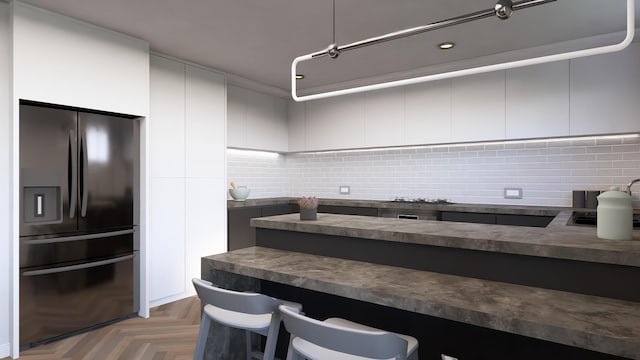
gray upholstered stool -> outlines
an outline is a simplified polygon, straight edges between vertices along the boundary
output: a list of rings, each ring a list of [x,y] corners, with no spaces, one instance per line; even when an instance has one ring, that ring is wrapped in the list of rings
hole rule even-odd
[[[281,305],[279,309],[286,329],[291,333],[291,337],[287,356],[287,360],[302,360],[306,358],[318,360],[352,360],[375,359],[418,359],[418,342],[414,337],[385,331],[338,318],[331,318],[324,321],[315,320],[300,314],[299,310]]]
[[[299,310],[303,307],[299,304],[280,300],[262,294],[232,291],[219,288],[207,281],[194,278],[193,283],[199,297],[205,303],[194,360],[203,360],[207,338],[212,321],[231,327],[245,330],[246,338],[247,360],[253,359],[252,353],[251,332],[256,333],[267,337],[263,360],[272,360],[274,356],[281,318],[277,307],[283,304]]]

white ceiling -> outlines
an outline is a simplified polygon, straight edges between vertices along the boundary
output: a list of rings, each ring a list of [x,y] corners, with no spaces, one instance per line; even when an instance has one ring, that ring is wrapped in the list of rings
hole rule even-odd
[[[291,61],[297,56],[326,48],[332,42],[332,0],[77,0],[25,0],[27,3],[149,41],[152,50],[223,71],[289,92]],[[625,0],[559,0],[552,3],[516,12],[506,21],[490,18],[344,53],[336,60],[325,58],[302,63],[299,69],[307,78],[299,83],[301,88],[320,88],[343,82],[365,83],[361,79],[383,74],[400,74],[420,70],[424,73],[468,59],[621,31],[625,28]],[[495,0],[336,0],[335,16],[336,42],[342,44],[493,7]],[[443,41],[453,41],[458,45],[451,51],[439,51],[435,46]],[[636,10],[636,19],[640,19],[640,10]],[[640,0],[635,0],[636,8],[640,7]]]

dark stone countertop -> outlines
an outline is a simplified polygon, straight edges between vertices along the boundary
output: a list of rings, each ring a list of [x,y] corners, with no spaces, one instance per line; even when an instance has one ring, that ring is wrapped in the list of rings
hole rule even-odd
[[[301,221],[298,213],[251,219],[251,225],[257,228],[261,228],[351,237],[467,249],[574,260],[640,267],[640,230],[634,230],[634,241],[603,240],[596,237],[596,227],[570,226],[566,225],[572,211],[566,210],[560,212],[546,228],[420,220],[412,220],[318,213],[318,221]]]
[[[494,213],[524,215],[538,215],[555,216],[560,212],[569,208],[557,207],[529,206],[515,205],[475,204],[449,204],[445,205],[439,204],[413,203],[407,203],[379,200],[341,199],[328,199],[322,198],[318,200],[320,205],[359,207],[387,209],[404,209],[450,211],[473,212]],[[236,208],[285,204],[297,204],[298,197],[278,197],[276,198],[266,198],[248,199],[243,201],[227,200],[227,206],[229,209]]]
[[[511,333],[629,358],[640,359],[640,303],[631,302],[565,292],[429,272],[342,259],[257,247],[252,247],[202,258],[203,273],[219,270],[377,304]]]

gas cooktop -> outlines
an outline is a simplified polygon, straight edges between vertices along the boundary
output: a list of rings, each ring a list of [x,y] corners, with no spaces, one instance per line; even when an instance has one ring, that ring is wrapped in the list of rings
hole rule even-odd
[[[412,198],[406,198],[398,197],[392,200],[391,201],[391,202],[402,203],[414,203],[435,204],[455,204],[447,199],[439,199],[441,198],[436,199],[416,198],[410,199]]]

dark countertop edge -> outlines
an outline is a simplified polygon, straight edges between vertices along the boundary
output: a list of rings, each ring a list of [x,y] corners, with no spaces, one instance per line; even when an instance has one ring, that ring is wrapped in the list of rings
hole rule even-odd
[[[587,332],[528,321],[505,316],[501,317],[491,314],[498,319],[482,323],[478,319],[483,319],[490,314],[447,305],[444,301],[439,306],[448,306],[463,313],[457,316],[450,315],[456,311],[444,312],[436,312],[420,311],[422,314],[510,333],[562,344],[617,356],[640,359],[640,343],[622,338],[598,335]],[[353,291],[358,289],[344,285],[313,279],[307,279],[296,275],[277,273],[271,270],[253,268],[243,265],[215,259],[208,256],[202,258],[214,264],[215,269],[255,278],[303,288],[376,304],[384,306],[388,306],[393,297],[387,294],[363,296],[363,294],[371,292]],[[396,308],[412,312],[418,312],[410,305],[405,306],[392,306]],[[620,352],[622,348],[626,349],[633,348],[630,353]],[[538,328],[534,330],[526,329],[532,325]],[[572,338],[572,340],[558,340],[563,337]],[[602,346],[603,342],[607,343],[607,346]],[[579,342],[575,339],[585,339]],[[286,282],[281,278],[286,277]],[[521,326],[525,324],[529,326]]]
[[[395,209],[404,209],[450,211],[501,213],[528,215],[556,216],[559,212],[571,208],[563,207],[538,206],[520,205],[490,204],[469,204],[465,203],[444,205],[438,204],[410,203],[403,203],[381,200],[339,199],[332,199],[323,198],[319,199],[319,205],[360,207]],[[248,199],[244,201],[227,200],[227,209],[257,206],[264,206],[284,204],[297,204],[298,197],[279,197],[275,198],[264,198]]]
[[[365,239],[406,243],[484,251],[571,260],[640,267],[640,256],[635,256],[626,249],[602,249],[592,246],[581,246],[577,244],[555,244],[551,243],[514,241],[489,239],[481,237],[474,238],[410,232],[400,232],[396,229],[390,230],[352,228],[346,228],[342,226],[321,224],[314,222],[287,222],[272,220],[268,217],[251,219],[251,226],[276,230],[291,231],[363,238]],[[566,229],[567,225],[551,224],[546,228],[539,229],[551,231],[560,228]],[[506,225],[473,224],[490,227]],[[558,216],[560,222],[564,221],[565,216]],[[358,216],[356,215],[345,215],[331,214],[335,216]],[[602,240],[604,244],[615,240]],[[577,226],[575,232],[582,231]],[[559,214],[566,215],[566,211]]]

